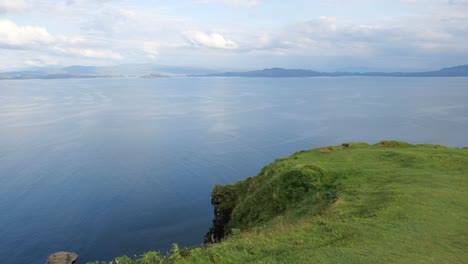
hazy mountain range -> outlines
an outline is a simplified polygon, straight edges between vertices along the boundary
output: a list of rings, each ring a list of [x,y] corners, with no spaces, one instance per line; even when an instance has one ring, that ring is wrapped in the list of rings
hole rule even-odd
[[[128,65],[106,66],[80,66],[58,67],[38,67],[25,70],[20,70],[0,73],[0,79],[49,79],[72,78],[100,78],[123,77],[129,77],[168,76],[183,76],[201,74],[219,73],[221,71],[204,68],[169,66],[163,65],[141,64],[126,64]]]
[[[153,78],[171,76],[210,77],[257,77],[276,78],[299,77],[331,77],[354,76],[367,76],[371,77],[375,76],[400,77],[468,77],[468,65],[464,65],[452,67],[431,71],[407,72],[351,72],[346,71],[332,72],[325,72],[303,69],[292,69],[274,68],[259,70],[239,72],[221,72],[221,69],[216,70],[203,68],[154,65],[144,64],[131,64],[129,65],[107,66],[100,67],[94,66],[89,66],[51,67],[38,68],[22,71],[16,71],[0,73],[0,79],[51,79],[74,78],[106,78],[129,77],[138,77]]]
[[[453,67],[440,69],[435,71],[413,72],[322,72],[310,70],[298,69],[292,69],[274,68],[261,70],[242,72],[229,72],[199,75],[195,76],[214,77],[278,77],[282,78],[291,77],[330,77],[353,76],[378,76],[401,77],[468,77],[468,65],[462,65]]]

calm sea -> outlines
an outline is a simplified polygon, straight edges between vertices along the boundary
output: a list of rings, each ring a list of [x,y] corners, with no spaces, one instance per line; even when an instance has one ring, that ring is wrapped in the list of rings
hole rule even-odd
[[[210,190],[217,183],[231,183],[257,174],[265,164],[299,150],[352,141],[378,142],[383,139],[394,139],[417,143],[436,143],[456,147],[468,146],[468,78],[353,78],[263,79],[259,78],[191,78],[135,79],[46,80],[0,81],[0,264],[44,263],[48,255],[57,251],[76,251],[80,256],[80,263],[93,260],[108,260],[119,255],[134,255],[153,249],[166,252],[174,241],[181,246],[199,245],[211,222]]]

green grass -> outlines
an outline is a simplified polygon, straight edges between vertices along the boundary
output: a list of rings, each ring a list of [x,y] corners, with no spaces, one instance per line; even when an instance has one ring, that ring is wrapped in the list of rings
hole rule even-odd
[[[205,247],[181,250],[177,258],[162,258],[160,262],[169,263],[468,263],[468,149],[455,149],[437,145],[413,145],[396,141],[384,141],[374,145],[363,143],[348,143],[338,146],[298,152],[289,157],[278,160],[264,168],[259,175],[233,185],[218,188],[231,190],[229,202],[226,206],[232,208],[232,217],[227,227],[233,234],[220,243],[210,244]]]

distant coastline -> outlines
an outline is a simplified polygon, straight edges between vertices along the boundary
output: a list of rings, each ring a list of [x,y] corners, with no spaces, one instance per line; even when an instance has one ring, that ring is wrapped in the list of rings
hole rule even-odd
[[[310,70],[298,69],[291,69],[275,68],[243,72],[228,72],[215,74],[197,75],[191,75],[194,77],[254,77],[277,78],[300,77],[345,77],[349,76],[364,77],[468,77],[468,65],[462,65],[460,66],[450,67],[434,71],[416,72],[322,72]]]
[[[127,77],[152,78],[172,77],[176,76],[193,77],[250,77],[273,78],[295,78],[318,77],[468,77],[468,65],[461,65],[432,71],[408,72],[380,72],[376,71],[366,72],[350,72],[346,71],[328,72],[317,71],[305,69],[295,69],[273,68],[252,71],[226,72],[210,72],[207,70],[202,73],[203,69],[199,69],[172,67],[161,68],[147,67],[140,67],[136,71],[135,68],[118,66],[112,67],[74,66],[51,70],[44,69],[42,70],[26,71],[6,72],[0,73],[0,80],[50,79],[74,79],[97,78],[123,78]],[[164,73],[154,71],[158,69],[163,69]]]

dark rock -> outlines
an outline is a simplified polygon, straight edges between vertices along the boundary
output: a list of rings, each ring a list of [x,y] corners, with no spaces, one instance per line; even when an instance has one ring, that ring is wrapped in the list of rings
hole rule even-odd
[[[212,242],[219,242],[224,238],[225,234],[225,227],[231,219],[232,209],[220,209],[216,204],[212,204],[214,205],[214,213],[212,237]]]
[[[78,256],[76,253],[70,252],[58,252],[49,256],[47,260],[46,264],[72,264],[77,260]]]
[[[227,232],[226,227],[231,219],[231,216],[237,200],[237,193],[234,187],[229,185],[226,186],[216,185],[212,192],[211,198],[211,202],[214,208],[214,212],[213,225],[210,231],[211,238],[211,242],[220,242],[225,236]]]

